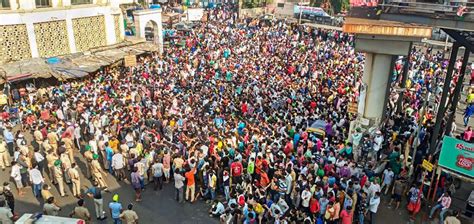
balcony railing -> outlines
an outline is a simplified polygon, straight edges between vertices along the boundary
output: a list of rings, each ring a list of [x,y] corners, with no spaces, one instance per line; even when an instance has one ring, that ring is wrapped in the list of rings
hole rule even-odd
[[[385,0],[378,5],[384,13],[411,14],[435,17],[436,18],[442,18],[449,19],[447,18],[457,19],[461,17],[465,20],[474,20],[474,1],[470,0],[445,0],[441,3],[433,1],[429,2],[424,1],[424,2],[413,0]]]

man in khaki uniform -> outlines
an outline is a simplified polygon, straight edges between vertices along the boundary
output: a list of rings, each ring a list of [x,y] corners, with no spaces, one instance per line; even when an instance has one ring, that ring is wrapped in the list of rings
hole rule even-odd
[[[48,152],[52,150],[53,149],[51,145],[50,145],[48,140],[46,140],[48,139],[44,140],[41,146],[42,146],[45,152]]]
[[[124,222],[126,224],[137,224],[138,222],[138,217],[137,213],[133,210],[133,204],[129,204],[128,206],[128,210],[123,211],[120,215],[120,217]]]
[[[57,184],[55,183],[54,172],[54,164],[59,158],[56,154],[52,149],[49,150],[45,152],[47,152],[46,157],[49,174],[50,178],[53,182],[53,184]],[[47,142],[46,140],[45,143]]]
[[[33,134],[35,141],[41,146],[42,146],[44,139],[43,134],[41,132],[39,127],[37,126]]]
[[[77,165],[75,163],[71,163],[71,168],[69,168],[68,173],[72,183],[72,188],[73,194],[74,196],[79,198],[80,196],[80,178],[79,173],[77,169]]]
[[[56,133],[50,130],[48,134],[47,133],[47,138],[49,142],[49,143],[54,150],[57,150],[58,146],[59,137],[58,136]]]
[[[0,168],[1,166],[2,170],[5,170],[5,167],[9,167],[11,163],[11,159],[10,155],[8,151],[6,142],[1,138],[0,139]]]
[[[79,199],[77,203],[78,207],[77,205],[70,214],[69,216],[75,218],[81,219],[85,221],[85,223],[91,223],[91,217],[89,212],[87,208],[85,207],[84,206],[84,201],[83,199]]]
[[[93,153],[91,151],[91,146],[86,144],[84,153],[84,157],[86,160],[86,178],[90,179],[92,178],[91,169],[91,163],[93,159]]]
[[[75,162],[74,157],[74,152],[73,148],[74,144],[72,139],[69,133],[66,133],[66,135],[62,140],[63,143],[67,153],[68,153],[70,161],[73,163]]]
[[[92,175],[100,188],[104,188],[105,191],[107,191],[107,185],[104,178],[102,177],[107,175],[102,169],[99,162],[98,161],[99,156],[97,154],[93,154],[93,159],[91,163],[91,169]]]
[[[62,170],[63,168],[64,178],[66,183],[69,184],[71,183],[71,178],[69,176],[69,172],[67,171],[71,168],[72,164],[68,157],[67,153],[61,153],[59,159],[61,160]]]
[[[62,197],[66,196],[65,192],[64,191],[64,184],[63,175],[63,171],[61,167],[61,162],[59,159],[54,162],[54,178],[58,185],[60,196]]]

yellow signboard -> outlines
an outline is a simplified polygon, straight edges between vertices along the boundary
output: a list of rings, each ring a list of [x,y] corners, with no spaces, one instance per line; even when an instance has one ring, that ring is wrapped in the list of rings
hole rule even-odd
[[[431,172],[433,169],[433,164],[426,160],[423,160],[422,167],[426,170]]]
[[[135,66],[137,65],[136,56],[134,55],[127,55],[129,56],[125,56],[124,59],[124,66],[126,67]]]
[[[357,102],[352,102],[348,104],[348,113],[350,113],[357,114],[358,110],[358,106]]]

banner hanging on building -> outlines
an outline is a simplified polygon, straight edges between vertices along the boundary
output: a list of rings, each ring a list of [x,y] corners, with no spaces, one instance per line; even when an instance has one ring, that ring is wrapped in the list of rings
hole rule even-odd
[[[316,7],[304,6],[296,5],[295,3],[294,8],[294,14],[300,14],[300,12],[303,14],[308,15],[312,15],[322,17],[329,17],[329,14],[325,12],[322,8]]]
[[[442,167],[452,170],[469,177],[474,178],[473,161],[474,163],[474,144],[468,143],[464,141],[447,136],[444,136],[443,141],[441,152],[438,164]]]

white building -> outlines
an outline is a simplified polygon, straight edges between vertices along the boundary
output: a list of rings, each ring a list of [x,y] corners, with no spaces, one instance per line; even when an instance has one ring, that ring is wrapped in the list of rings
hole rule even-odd
[[[124,30],[123,15],[118,5],[125,3],[133,3],[133,0],[0,0],[0,64],[27,59],[39,57],[44,58],[80,52],[84,52],[98,47],[115,44],[124,40]]]

